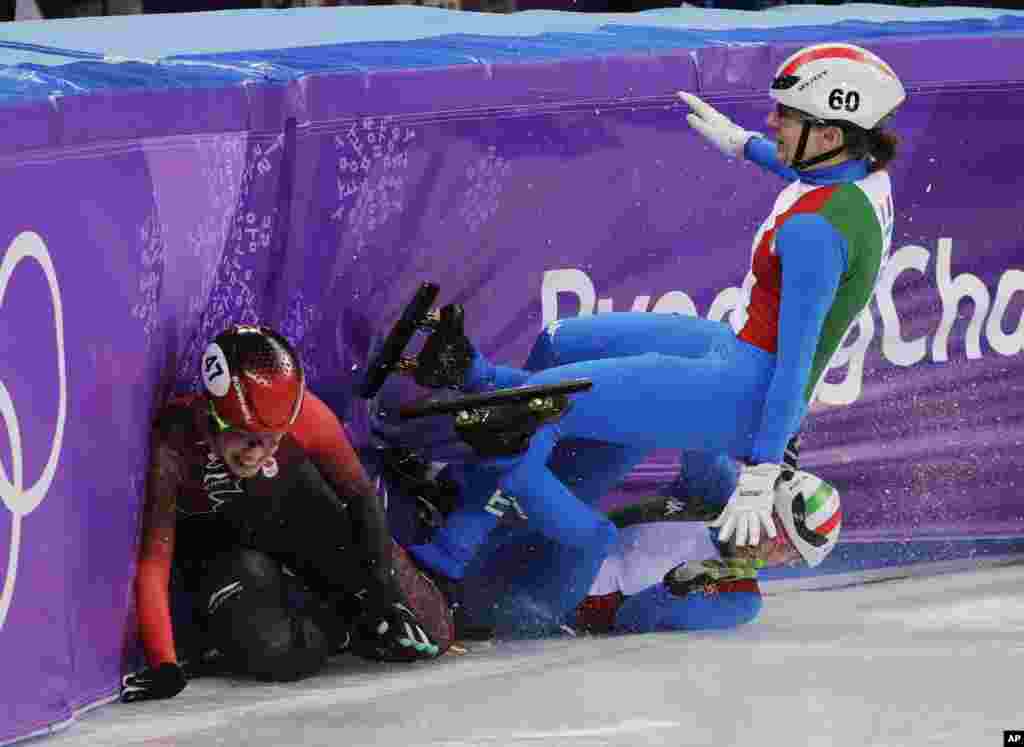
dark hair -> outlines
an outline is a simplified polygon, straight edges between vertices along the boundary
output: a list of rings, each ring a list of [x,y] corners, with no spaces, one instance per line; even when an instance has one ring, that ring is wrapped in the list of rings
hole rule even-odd
[[[846,149],[853,159],[867,159],[869,173],[883,169],[892,161],[896,154],[899,138],[895,133],[881,128],[867,130],[844,123],[839,125],[844,134],[844,141]]]

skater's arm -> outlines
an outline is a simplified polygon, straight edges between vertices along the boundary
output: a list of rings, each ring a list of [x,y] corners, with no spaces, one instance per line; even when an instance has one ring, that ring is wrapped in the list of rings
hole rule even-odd
[[[305,394],[300,414],[292,429],[291,433],[341,496],[349,496],[355,493],[362,497],[369,496],[376,498],[375,490],[339,419],[319,397],[307,390]]]
[[[778,161],[776,145],[773,141],[754,131],[746,130],[732,122],[730,119],[698,97],[686,92],[679,92],[678,95],[690,109],[687,120],[691,127],[731,159],[742,156],[765,169],[780,176],[788,181],[795,181],[799,176],[795,170]]]
[[[778,158],[776,142],[757,134],[747,141],[742,152],[746,158],[760,167],[789,181],[794,181],[798,179],[799,175],[796,170],[783,164]]]
[[[782,280],[776,366],[767,394],[760,427],[753,444],[751,458],[755,462],[782,463],[787,441],[798,428],[805,409],[805,392],[824,322],[836,294],[842,274],[847,265],[847,242],[826,219],[816,214],[801,214],[791,218],[780,228],[776,237],[776,250],[782,266]]]
[[[178,454],[156,436],[151,449],[151,462],[148,474],[143,519],[143,532],[135,584],[139,633],[149,666],[177,662],[175,650],[169,598],[169,581],[175,536],[176,498],[181,481],[181,462]]]
[[[307,390],[300,415],[291,432],[338,494],[348,501],[354,525],[353,529],[368,572],[378,588],[392,594],[398,589],[392,570],[391,538],[383,506],[340,421],[324,402]]]

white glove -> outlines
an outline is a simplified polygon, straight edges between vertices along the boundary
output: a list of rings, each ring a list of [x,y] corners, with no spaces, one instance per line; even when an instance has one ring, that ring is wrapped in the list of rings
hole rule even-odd
[[[676,95],[690,107],[691,111],[686,118],[691,127],[708,140],[727,156],[733,158],[742,156],[746,144],[750,138],[760,134],[745,130],[735,124],[724,115],[695,95],[680,90]]]
[[[775,524],[772,516],[774,504],[775,486],[781,472],[781,464],[764,463],[752,466],[743,466],[736,488],[730,497],[724,510],[709,526],[720,527],[718,541],[723,543],[728,541],[735,529],[737,546],[749,545],[754,546],[760,542],[762,525],[770,538],[776,536]]]

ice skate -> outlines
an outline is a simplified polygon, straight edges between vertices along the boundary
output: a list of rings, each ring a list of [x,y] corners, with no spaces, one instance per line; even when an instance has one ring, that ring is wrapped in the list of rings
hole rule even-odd
[[[441,401],[429,401],[401,408],[399,414],[405,420],[436,415],[453,415],[456,433],[482,458],[519,455],[527,450],[531,436],[544,424],[558,421],[569,410],[571,403],[568,395],[589,390],[593,383],[587,379],[574,379],[557,384],[508,388]]]
[[[431,308],[440,290],[437,284],[423,283],[368,364],[360,396],[369,399],[377,394],[390,374],[396,372],[412,376],[420,386],[437,389],[442,388],[460,389],[476,353],[464,332],[464,308],[458,304],[448,304],[437,310]],[[414,356],[406,356],[405,352],[418,331],[426,331],[430,333],[420,352]]]

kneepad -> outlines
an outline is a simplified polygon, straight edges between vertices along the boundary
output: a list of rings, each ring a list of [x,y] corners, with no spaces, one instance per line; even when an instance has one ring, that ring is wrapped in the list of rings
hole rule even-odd
[[[227,663],[236,672],[276,681],[289,681],[309,676],[322,667],[330,651],[327,637],[321,626],[309,616],[289,611],[285,606],[282,570],[278,563],[265,554],[251,549],[243,548],[213,559],[205,588],[209,643],[223,654]]]
[[[302,679],[320,671],[329,656],[328,640],[323,630],[311,617],[290,613],[280,607],[263,607],[250,610],[244,620],[239,620],[234,631],[235,636],[228,645],[231,649],[224,654],[237,670],[256,677],[273,681],[292,681]]]
[[[212,558],[202,588],[206,614],[211,617],[233,600],[243,595],[251,603],[257,599],[264,604],[281,604],[283,597],[283,578],[280,564],[265,553],[247,548],[237,548]]]

